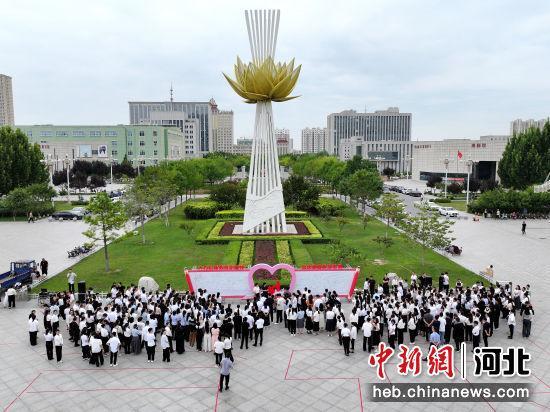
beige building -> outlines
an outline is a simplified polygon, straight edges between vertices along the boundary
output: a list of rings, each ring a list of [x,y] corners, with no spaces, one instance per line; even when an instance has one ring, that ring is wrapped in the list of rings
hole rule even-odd
[[[0,74],[0,126],[7,125],[14,126],[14,109],[13,102],[12,81],[11,77],[6,75]]]
[[[233,148],[234,118],[233,111],[226,111],[218,110],[217,106],[212,106],[212,127],[213,149],[214,152],[222,152],[231,153]]]
[[[251,155],[252,149],[252,144],[253,140],[250,138],[240,137],[242,138],[238,138],[236,144],[232,146],[232,148],[231,153],[241,155]]]
[[[539,120],[529,119],[525,120],[521,119],[516,119],[510,123],[510,135],[512,136],[516,134],[522,133],[529,129],[529,128],[534,127],[542,130],[546,122],[550,122],[550,117]]]
[[[287,154],[293,153],[293,141],[290,136],[290,133],[289,129],[274,129],[274,133],[277,144],[277,150],[278,156],[281,156]]]
[[[327,128],[320,128],[316,127],[314,128],[308,128],[302,129],[301,134],[302,139],[301,144],[301,151],[303,154],[310,153],[317,153],[327,151],[328,142],[327,141]]]
[[[348,139],[341,139],[338,152],[340,160],[346,161],[357,155],[376,163],[378,169],[381,173],[385,168],[391,168],[399,173],[410,174],[412,165],[413,158],[412,154],[413,148],[413,142],[407,141],[382,140],[376,141],[366,141],[361,137],[355,136]]]

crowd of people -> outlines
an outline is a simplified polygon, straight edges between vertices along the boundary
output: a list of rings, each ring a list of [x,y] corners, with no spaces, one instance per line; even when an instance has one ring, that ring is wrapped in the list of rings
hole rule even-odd
[[[163,291],[148,292],[135,286],[126,287],[115,283],[105,299],[89,290],[80,300],[74,291],[55,294],[44,308],[41,323],[34,309],[29,316],[28,327],[31,345],[37,345],[37,336],[42,327],[48,360],[62,361],[63,333],[75,347],[81,346],[82,358],[98,368],[104,365],[108,353],[110,367],[118,366],[118,353],[138,355],[145,349],[148,362],[154,362],[157,345],[162,349],[162,362],[170,362],[172,354],[181,354],[190,350],[213,352],[215,364],[221,367],[220,389],[229,387],[229,374],[234,362],[233,350],[237,347],[243,350],[264,345],[264,331],[273,325],[284,325],[289,336],[326,334],[335,337],[347,356],[355,352],[358,335],[364,352],[372,352],[384,338],[392,348],[404,343],[413,343],[422,338],[434,345],[453,342],[458,351],[462,342],[471,342],[472,350],[483,342],[486,347],[495,330],[504,322],[509,330],[509,339],[514,337],[517,315],[522,318],[522,337],[529,337],[534,314],[529,286],[498,285],[484,286],[480,283],[470,287],[465,287],[459,279],[452,288],[447,273],[443,273],[436,288],[413,273],[409,282],[395,277],[386,277],[378,285],[372,277],[367,278],[361,290],[356,290],[347,306],[336,293],[327,289],[321,294],[313,294],[308,290],[293,293],[283,290],[270,294],[266,288],[255,285],[253,298],[231,303],[222,300],[219,293],[213,294],[200,290],[196,293],[175,291],[169,284]]]

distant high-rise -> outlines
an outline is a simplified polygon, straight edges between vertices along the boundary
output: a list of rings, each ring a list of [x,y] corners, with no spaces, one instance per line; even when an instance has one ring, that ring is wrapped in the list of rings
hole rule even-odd
[[[0,74],[0,126],[5,125],[14,125],[14,109],[13,102],[12,81],[11,77],[6,75]]]
[[[212,150],[215,152],[220,152],[231,153],[233,148],[233,132],[234,130],[233,111],[227,111],[219,110],[214,100],[211,98],[212,116]]]
[[[290,132],[289,129],[281,129],[274,129],[275,140],[276,138],[278,156],[280,156],[294,152],[293,151],[293,141],[290,136]]]
[[[516,134],[522,133],[532,127],[540,129],[541,131],[545,124],[550,121],[550,116],[549,118],[538,120],[529,119],[525,120],[521,119],[517,119],[511,122],[510,123],[510,135],[512,136]]]
[[[411,132],[411,113],[400,113],[398,107],[391,107],[386,110],[376,111],[373,113],[359,113],[354,110],[347,110],[339,113],[335,113],[328,115],[327,119],[328,147],[325,149],[331,154],[338,155],[341,140],[359,137],[367,142],[384,141],[410,141]]]
[[[327,151],[327,128],[317,128],[306,128],[301,130],[302,138],[301,147],[302,153],[317,153]]]
[[[197,152],[201,157],[213,150],[212,127],[212,106],[211,102],[179,102],[173,101],[171,92],[170,101],[158,102],[136,101],[129,101],[130,124],[135,125],[146,125],[177,126],[184,132],[185,120],[198,120],[199,147]]]

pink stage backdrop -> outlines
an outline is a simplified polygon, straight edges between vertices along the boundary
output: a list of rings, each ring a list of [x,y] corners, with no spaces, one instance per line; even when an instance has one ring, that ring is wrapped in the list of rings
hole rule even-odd
[[[359,274],[359,268],[323,267],[308,266],[307,268],[297,269],[287,264],[279,264],[272,266],[265,264],[259,264],[249,268],[227,269],[223,267],[194,269],[187,269],[185,273],[190,290],[195,292],[199,289],[206,289],[208,294],[220,292],[223,297],[230,298],[244,298],[253,296],[253,274],[260,269],[265,269],[272,273],[279,269],[288,270],[291,276],[290,291],[294,292],[298,290],[303,291],[308,288],[314,294],[322,294],[326,288],[331,292],[335,290],[340,297],[350,297],[353,293]]]

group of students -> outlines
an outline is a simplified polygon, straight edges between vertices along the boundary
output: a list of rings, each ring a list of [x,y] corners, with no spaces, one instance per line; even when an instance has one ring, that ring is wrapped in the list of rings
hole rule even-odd
[[[219,294],[208,294],[200,289],[197,293],[173,291],[169,284],[164,291],[148,292],[135,286],[126,288],[114,283],[105,301],[92,291],[87,293],[83,302],[77,302],[73,292],[60,293],[51,297],[50,303],[44,310],[43,323],[47,357],[52,361],[55,348],[57,362],[62,362],[63,337],[61,333],[60,319],[64,320],[71,341],[82,349],[82,358],[99,367],[104,364],[104,354],[109,354],[110,366],[117,367],[119,351],[137,355],[145,348],[148,362],[154,362],[157,343],[159,339],[164,362],[170,362],[172,353],[182,354],[190,348],[206,352],[214,352],[215,364],[221,366],[225,358],[225,369],[232,368],[234,340],[240,340],[240,349],[263,345],[264,330],[272,324],[284,324],[290,336],[325,333],[329,336],[337,336],[346,356],[354,352],[358,335],[362,338],[362,350],[370,352],[382,341],[386,330],[388,344],[393,348],[404,343],[407,333],[412,344],[420,335],[433,344],[449,343],[453,340],[458,351],[462,342],[472,342],[472,350],[482,342],[488,347],[488,340],[504,318],[509,330],[509,338],[513,338],[517,314],[523,318],[522,336],[529,337],[534,310],[531,303],[529,286],[496,285],[487,287],[479,284],[467,288],[459,280],[451,289],[446,272],[437,288],[426,284],[413,272],[409,282],[395,277],[386,277],[378,286],[372,277],[367,279],[362,290],[357,290],[352,299],[351,309],[345,314],[337,293],[326,290],[321,294],[312,294],[310,289],[293,293],[281,291],[269,295],[267,288],[254,287],[254,298],[238,304],[223,303]],[[29,316],[30,345],[36,345],[39,323],[34,309]]]

